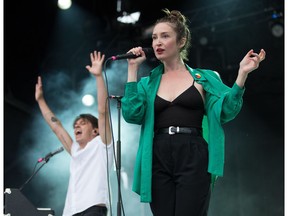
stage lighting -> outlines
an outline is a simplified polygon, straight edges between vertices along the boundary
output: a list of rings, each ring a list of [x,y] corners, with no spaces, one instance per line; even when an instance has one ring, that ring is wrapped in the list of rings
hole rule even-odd
[[[200,45],[205,46],[208,44],[208,38],[205,36],[201,36],[199,39],[199,41]]]
[[[122,23],[129,24],[134,24],[139,20],[141,12],[140,14],[140,12],[136,12],[129,14],[127,12],[123,12],[123,16],[118,17],[117,20],[118,21]]]
[[[283,36],[284,34],[284,30],[283,17],[283,13],[281,12],[274,11],[271,16],[271,21],[270,19],[269,25],[271,32],[274,37],[278,37],[278,38]]]
[[[83,95],[82,102],[85,106],[92,106],[94,104],[95,100],[93,96],[89,94],[88,94],[84,96]]]
[[[283,23],[279,22],[274,22],[272,23],[270,28],[271,28],[272,35],[276,37],[282,37],[284,33],[284,28]]]
[[[58,0],[58,7],[63,10],[66,10],[70,8],[72,4],[72,1],[70,0]]]

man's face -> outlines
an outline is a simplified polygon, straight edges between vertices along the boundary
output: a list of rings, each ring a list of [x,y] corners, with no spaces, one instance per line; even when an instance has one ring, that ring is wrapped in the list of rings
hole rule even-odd
[[[81,145],[82,144],[87,144],[87,142],[91,141],[95,136],[95,130],[92,125],[88,120],[84,119],[80,119],[76,121],[74,125],[74,133],[76,141]]]

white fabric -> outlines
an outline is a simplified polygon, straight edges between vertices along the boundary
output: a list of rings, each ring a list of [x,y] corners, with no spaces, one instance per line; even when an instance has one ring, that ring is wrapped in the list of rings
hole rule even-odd
[[[66,197],[65,205],[63,213],[63,216],[70,216],[77,213],[81,212],[94,205],[101,204],[106,204],[107,208],[109,205],[109,193],[108,189],[107,168],[107,152],[108,154],[108,168],[110,172],[113,161],[113,152],[112,143],[106,146],[101,140],[100,136],[97,136],[87,144],[85,148],[81,149],[78,143],[74,142],[71,149],[70,176],[68,189]]]

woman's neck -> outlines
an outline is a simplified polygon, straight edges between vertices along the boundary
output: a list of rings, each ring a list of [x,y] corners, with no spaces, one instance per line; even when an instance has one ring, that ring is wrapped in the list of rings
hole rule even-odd
[[[172,62],[166,63],[168,62],[164,62],[164,73],[177,72],[182,72],[187,70],[185,64],[181,58],[180,60],[177,60]]]

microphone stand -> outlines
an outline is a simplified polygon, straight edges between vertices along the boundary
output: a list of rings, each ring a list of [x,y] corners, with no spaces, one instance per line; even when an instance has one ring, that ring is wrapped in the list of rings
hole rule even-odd
[[[121,131],[120,132],[121,120],[121,100],[122,96],[118,96],[110,95],[109,98],[112,99],[116,99],[117,101],[118,119],[118,137],[116,149],[117,150],[116,157],[116,162],[115,160],[116,165],[116,169],[118,184],[118,193],[117,212],[117,216],[121,216],[122,201],[121,192],[121,141],[120,137]]]
[[[21,191],[23,189],[25,185],[29,183],[32,179],[40,170],[48,161],[49,160],[44,160],[44,164],[43,162],[42,165],[34,172],[33,173],[26,181],[19,189]]]
[[[35,165],[37,166],[37,164],[41,162],[45,162],[43,163],[42,164],[34,173],[33,171],[33,173],[20,188],[19,190],[21,191],[25,185],[29,183],[32,179],[40,170],[50,159],[52,157],[56,154],[64,150],[64,148],[62,147],[60,148],[55,151],[48,154],[43,158],[39,158],[38,161],[39,162]]]
[[[120,131],[120,125],[121,125],[120,121],[121,111],[120,113],[121,107],[121,97],[116,97],[117,101],[118,117],[118,132],[117,149],[116,167],[117,176],[118,180],[118,195],[117,212],[117,216],[121,216],[122,199],[121,196],[121,183],[120,185],[121,179],[121,148]]]

